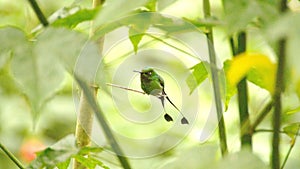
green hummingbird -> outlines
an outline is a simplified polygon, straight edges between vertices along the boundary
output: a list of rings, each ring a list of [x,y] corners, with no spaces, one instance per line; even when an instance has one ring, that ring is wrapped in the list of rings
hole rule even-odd
[[[164,105],[164,99],[166,98],[182,116],[181,123],[184,124],[189,124],[188,120],[185,117],[182,113],[169,98],[164,89],[165,89],[164,82],[163,78],[158,74],[155,72],[153,68],[146,68],[141,71],[138,71],[134,70],[134,72],[136,72],[140,73],[141,88],[146,94],[155,96],[159,98],[160,99],[165,112],[165,113],[164,117],[166,121],[173,121],[173,119],[170,115],[166,113]]]

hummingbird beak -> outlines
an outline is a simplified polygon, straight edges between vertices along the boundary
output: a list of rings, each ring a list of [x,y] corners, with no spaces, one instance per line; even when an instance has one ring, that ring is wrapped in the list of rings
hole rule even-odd
[[[133,72],[142,73],[141,71],[133,70]]]

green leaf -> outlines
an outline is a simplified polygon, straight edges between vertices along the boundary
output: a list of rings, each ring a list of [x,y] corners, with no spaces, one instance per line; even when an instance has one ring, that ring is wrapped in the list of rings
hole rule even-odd
[[[171,6],[171,5],[177,1],[178,0],[159,0],[157,4],[157,8],[159,12],[160,11]]]
[[[82,156],[78,155],[76,155],[72,157],[76,158],[74,159],[89,169],[93,169],[97,166],[100,166],[102,168],[106,168],[104,169],[109,168],[104,165],[103,164],[102,162],[95,158],[89,156],[87,157]]]
[[[144,5],[149,1],[147,0],[131,0],[129,4],[127,1],[111,0],[106,0],[101,10],[97,15],[95,19],[95,25],[96,27],[113,21],[119,19],[135,9]]]
[[[191,74],[187,77],[186,82],[188,86],[190,89],[190,94],[205,80],[208,76],[208,71],[206,69],[204,62],[201,62],[197,64],[191,68],[193,70],[192,74]]]
[[[76,27],[79,23],[86,21],[92,20],[95,17],[99,10],[99,8],[95,8],[93,9],[82,9],[73,14],[71,14],[63,18],[58,19],[53,22],[52,25],[52,26],[57,27],[63,27],[72,28]]]
[[[173,159],[168,161],[165,160],[160,163],[159,164],[160,167],[156,167],[156,168],[163,169],[209,169],[213,168],[213,166],[217,161],[216,155],[217,157],[218,155],[218,147],[214,145],[193,145],[177,153],[178,155],[173,157]],[[198,160],[201,159],[201,161]],[[197,157],[199,158],[194,158]]]
[[[262,22],[258,24],[269,22],[275,19],[279,14],[278,10],[277,9],[277,3],[271,1],[253,0],[250,1],[246,0],[224,0],[225,16],[226,26],[228,34],[231,35],[236,32],[238,32],[246,29],[249,24],[255,21],[255,19],[259,18]],[[253,12],[253,9],[255,9],[255,12]]]
[[[29,165],[29,168],[35,169],[38,168],[44,168],[42,167],[51,168],[57,167],[60,169],[67,169],[70,163],[71,159],[73,157],[80,162],[82,161],[86,166],[90,167],[95,168],[96,165],[103,166],[104,166],[102,162],[92,157],[94,155],[95,155],[103,150],[102,148],[96,147],[85,147],[81,149],[76,148],[75,143],[75,139],[74,135],[69,135],[62,139],[52,146],[45,149],[37,154],[37,158]],[[90,154],[86,157],[84,157],[88,154]]]
[[[300,127],[300,122],[295,123],[289,124],[283,128],[283,131],[292,139],[294,139],[297,135],[299,132],[298,131]]]
[[[288,58],[287,61],[287,68],[292,72],[295,77],[295,81],[296,80],[300,79],[300,68],[298,64],[299,58],[299,54],[300,32],[300,14],[298,13],[287,13],[283,15],[277,20],[271,24],[266,28],[266,36],[271,43],[273,43],[283,38],[287,38],[288,42],[286,45],[287,46],[286,48],[287,52],[286,53]],[[293,84],[296,85],[298,84]]]
[[[138,48],[138,44],[139,44],[142,38],[149,27],[150,26],[151,18],[148,14],[140,14],[142,15],[137,15],[137,17],[135,17],[135,23],[130,25],[129,32],[129,38],[131,42],[133,45],[135,53],[137,53]]]
[[[225,103],[225,111],[227,111],[230,100],[232,97],[233,96],[235,95],[237,91],[235,86],[230,85],[229,81],[228,78],[229,80],[228,73],[227,75],[229,69],[231,65],[231,60],[226,60],[223,64],[223,68],[225,72],[226,81],[225,86],[226,84],[225,89],[225,100],[224,105]]]
[[[12,27],[4,27],[0,28],[0,45],[1,43],[0,50],[0,70],[5,65],[10,56],[8,52],[10,51],[13,52],[20,50],[22,50],[22,45],[27,43],[27,39],[24,32],[23,33],[20,29]]]
[[[177,20],[169,16],[166,16],[159,13],[147,12],[140,12],[142,13],[138,13],[110,22],[108,22],[104,24],[96,31],[94,36],[93,39],[97,39],[97,38],[102,36],[109,32],[113,31],[113,30],[123,26],[126,26],[135,25],[136,28],[137,26],[140,30],[144,30],[140,28],[143,28],[148,27],[148,25],[158,28],[164,31],[168,34],[177,33],[179,32],[192,30],[193,31],[197,30],[197,28],[193,25],[191,23],[180,20]],[[141,32],[145,32],[143,31],[138,31]]]
[[[263,163],[263,161],[251,152],[250,151],[242,150],[242,151],[235,153],[230,154],[227,156],[226,156],[218,163],[216,168],[214,169],[242,169],[240,168],[247,169],[268,169],[268,167],[267,165]]]
[[[62,63],[68,72],[72,73],[74,70],[78,57],[80,54],[88,39],[87,36],[77,32],[66,29],[60,28],[48,28],[38,37],[37,50],[45,56],[50,58],[59,60],[60,63]]]
[[[268,90],[272,95],[274,90],[275,78],[276,64],[272,63],[269,58],[265,55],[258,53],[243,53],[233,58],[233,59],[227,72],[227,76],[229,84],[231,87],[235,87],[239,82],[241,80],[246,76],[248,75],[249,80],[255,84],[267,90]]]
[[[157,4],[157,0],[148,0],[148,2],[145,6],[148,10],[152,12],[156,12]]]
[[[90,88],[85,81],[81,80],[75,73],[74,76],[74,77],[76,81],[80,87],[83,91],[87,98],[87,100],[95,114],[97,119],[99,122],[102,128],[107,139],[113,150],[116,154],[123,168],[130,168],[130,166],[128,162],[126,157],[123,154],[123,152],[116,139],[115,138],[111,129],[107,122],[107,121],[104,115],[99,106],[95,100],[92,93],[91,94]]]

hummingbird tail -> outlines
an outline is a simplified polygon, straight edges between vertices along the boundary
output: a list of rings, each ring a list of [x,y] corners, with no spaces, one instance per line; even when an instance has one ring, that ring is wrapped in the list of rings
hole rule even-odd
[[[181,119],[181,124],[189,124],[188,120],[184,117]]]
[[[173,119],[170,115],[166,113],[164,116],[165,120],[168,122],[173,121]]]

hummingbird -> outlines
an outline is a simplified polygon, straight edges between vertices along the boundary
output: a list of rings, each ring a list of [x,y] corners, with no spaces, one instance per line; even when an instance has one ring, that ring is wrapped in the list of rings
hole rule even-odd
[[[166,98],[170,103],[182,116],[181,123],[184,124],[189,124],[188,120],[185,117],[182,113],[169,98],[165,91],[165,87],[163,78],[158,74],[155,72],[153,68],[146,68],[141,71],[138,71],[134,70],[134,72],[136,72],[140,73],[141,88],[146,94],[155,96],[160,99],[165,113],[164,118],[167,122],[173,121],[173,119],[170,115],[166,113],[164,103]]]

